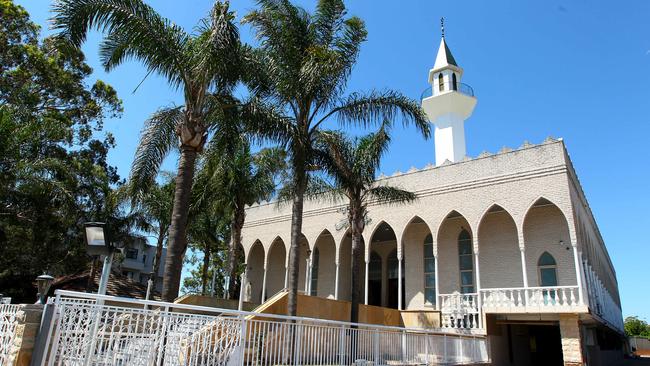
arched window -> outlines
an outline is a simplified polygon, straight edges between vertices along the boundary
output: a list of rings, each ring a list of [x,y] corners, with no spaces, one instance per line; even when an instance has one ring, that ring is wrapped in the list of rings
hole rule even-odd
[[[458,90],[457,85],[457,78],[455,73],[452,73],[452,88],[454,91]]]
[[[425,305],[436,305],[435,270],[435,259],[433,251],[433,246],[432,235],[430,234],[425,238],[423,247],[424,249],[424,285]]]
[[[310,290],[310,295],[313,296],[317,296],[318,275],[319,261],[319,249],[315,247],[314,251],[313,256],[311,279]]]
[[[539,285],[543,287],[550,287],[558,285],[557,278],[557,265],[555,260],[552,255],[545,251],[540,257],[538,261],[539,277]]]
[[[443,74],[441,73],[439,73],[438,80],[439,90],[440,92],[444,91],[444,83]]]
[[[467,230],[463,229],[459,235],[458,240],[459,263],[460,275],[460,285],[461,293],[474,293],[473,261],[473,252],[472,239],[470,234]]]

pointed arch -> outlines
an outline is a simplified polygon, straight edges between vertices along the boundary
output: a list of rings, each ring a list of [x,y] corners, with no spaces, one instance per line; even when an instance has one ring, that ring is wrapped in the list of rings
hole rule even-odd
[[[557,286],[558,284],[557,263],[554,257],[548,252],[544,251],[540,256],[538,260],[537,265],[539,280],[539,286],[544,287],[550,287]]]
[[[444,91],[444,79],[443,74],[441,71],[438,75],[438,91],[440,92]]]
[[[475,272],[473,266],[469,269],[467,255],[473,255],[473,238],[475,234],[471,225],[464,215],[457,210],[451,210],[444,218],[437,229],[438,271],[439,278],[438,281],[440,287],[437,291],[441,294],[445,294],[463,290],[471,290],[470,286],[476,286]]]
[[[311,295],[328,298],[335,298],[335,293],[336,261],[337,255],[337,247],[333,236],[329,230],[324,229],[314,241],[312,257],[311,294]]]
[[[284,285],[286,273],[286,258],[288,255],[288,250],[284,241],[280,236],[277,236],[270,245],[267,257],[267,265],[266,263],[267,278],[265,299],[269,298],[279,291],[284,288]]]
[[[254,248],[259,245],[260,246],[262,246],[261,251],[262,249],[262,255],[264,259],[265,251],[265,250],[261,241],[259,240],[261,239],[256,239],[253,243],[248,249],[248,251],[244,253],[245,255],[245,262],[248,262],[250,256]]]
[[[557,285],[577,285],[576,272],[571,244],[572,239],[569,228],[569,223],[565,214],[554,202],[544,197],[539,197],[531,205],[524,216],[522,227],[522,233],[524,244],[528,279],[531,286],[540,286],[544,283],[557,283]],[[555,281],[547,281],[541,276],[545,275],[539,270],[539,260],[546,251],[556,262],[556,276]],[[543,273],[550,273],[550,270]]]
[[[516,223],[510,212],[500,205],[495,203],[486,209],[481,216],[477,226],[477,237],[475,250],[479,251],[479,265],[481,272],[491,274],[481,278],[481,287],[489,288],[524,287],[524,282],[519,245],[519,235]],[[503,271],[503,263],[508,263],[509,271]]]
[[[249,250],[246,260],[247,270],[247,280],[251,287],[251,301],[254,303],[261,303],[261,295],[263,283],[264,269],[266,258],[265,249],[260,240],[256,240]]]
[[[409,268],[408,277],[403,283],[403,300],[404,308],[415,306],[419,307],[423,305],[430,307],[435,305],[436,300],[435,289],[435,265],[434,252],[433,233],[430,227],[421,216],[415,215],[407,223],[402,233],[400,242],[401,246],[404,267],[403,274],[407,273],[406,268]]]

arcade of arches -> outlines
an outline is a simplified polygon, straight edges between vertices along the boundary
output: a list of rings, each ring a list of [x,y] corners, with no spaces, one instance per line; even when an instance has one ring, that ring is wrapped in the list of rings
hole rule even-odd
[[[494,205],[487,210],[476,227],[472,226],[459,211],[451,211],[434,232],[420,216],[414,216],[402,231],[401,238],[397,238],[395,229],[388,219],[377,225],[372,233],[363,233],[370,247],[365,246],[365,266],[361,268],[362,298],[366,304],[401,309],[432,309],[438,307],[441,294],[462,293],[475,293],[481,289],[553,286],[575,286],[577,282],[574,261],[575,250],[571,250],[568,225],[564,215],[556,205],[542,198],[531,206],[525,216],[520,234],[511,214],[501,206]],[[312,244],[303,236],[300,245],[299,287],[306,293],[324,298],[349,300],[351,292],[351,239],[348,232],[338,244],[329,230],[324,230]],[[258,240],[250,247],[246,256],[247,272],[252,302],[260,303],[286,287],[288,241],[276,236],[272,243],[265,245]]]

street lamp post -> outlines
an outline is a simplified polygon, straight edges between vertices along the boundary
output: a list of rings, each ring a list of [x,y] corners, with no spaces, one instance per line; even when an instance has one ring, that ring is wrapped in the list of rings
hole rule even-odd
[[[38,276],[36,280],[37,284],[38,294],[37,304],[45,305],[46,303],[47,294],[52,283],[53,283],[54,279],[52,276],[45,274]]]
[[[102,272],[98,288],[98,294],[105,295],[112,265],[113,257],[115,251],[124,247],[123,243],[112,243],[108,234],[107,236],[106,224],[101,222],[87,222],[85,226],[86,239],[88,247],[89,254],[102,255],[104,256],[104,260]]]

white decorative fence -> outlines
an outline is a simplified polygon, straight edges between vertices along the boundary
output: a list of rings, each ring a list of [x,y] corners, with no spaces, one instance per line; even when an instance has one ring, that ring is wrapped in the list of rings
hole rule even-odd
[[[458,292],[450,294],[440,294],[441,304],[442,327],[456,329],[478,329],[481,327],[480,320],[480,315],[478,299],[478,294],[472,293],[462,294]]]
[[[481,301],[484,311],[491,312],[557,312],[563,310],[570,311],[579,310],[576,308],[584,305],[579,303],[578,286],[557,286],[553,287],[504,288],[481,289]]]
[[[21,305],[0,304],[0,365],[3,365],[7,363],[15,336],[16,324],[16,315]]]
[[[348,323],[316,319],[253,313],[160,302],[135,300],[64,291],[58,291],[51,303],[54,307],[53,326],[48,336],[50,347],[49,357],[43,360],[46,365],[161,365],[186,365],[190,366],[209,365],[350,365],[360,362],[371,362],[375,365],[400,364],[472,364],[489,362],[487,341],[484,335],[464,335],[456,333]]]

